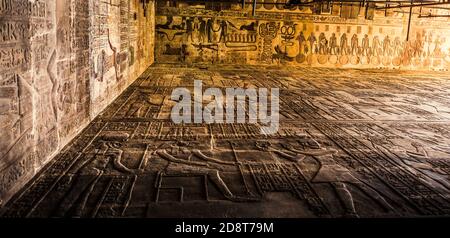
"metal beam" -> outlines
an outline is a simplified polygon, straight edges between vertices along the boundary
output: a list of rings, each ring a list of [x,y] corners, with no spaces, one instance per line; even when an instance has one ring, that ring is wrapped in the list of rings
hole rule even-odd
[[[446,5],[450,5],[450,2],[438,2],[440,3],[435,2],[433,3],[425,3],[417,4],[399,5],[395,6],[377,7],[374,9],[378,10],[389,9],[402,8],[419,7],[429,6]]]
[[[409,41],[410,30],[411,26],[411,21],[413,9],[412,5],[410,8],[408,21],[407,32],[406,41]],[[411,5],[413,2],[413,0],[411,0]]]
[[[375,7],[375,10],[385,10],[389,9],[418,7],[437,6],[450,6],[450,2],[438,2],[438,0],[423,0],[419,1],[403,0],[327,0],[311,0],[306,2],[298,2],[290,3],[290,1],[285,2],[287,3],[274,1],[270,3],[265,2],[260,4],[280,5],[293,6],[311,6],[318,3],[329,2],[330,4],[339,3],[342,5],[352,5],[352,3],[374,3],[378,5],[384,4],[384,6]],[[253,10],[252,8],[253,15],[256,14],[256,1],[252,0],[234,0],[230,1],[210,0],[182,0],[179,2],[196,3],[224,3],[224,2],[241,4],[244,10],[245,4],[253,4]],[[159,1],[166,1],[164,0],[156,0]],[[439,9],[445,9],[444,7]]]
[[[314,4],[327,2],[334,3],[342,3],[346,6],[346,3],[367,3],[386,4],[390,5],[393,4],[410,3],[410,0],[355,0],[309,0],[311,1],[295,3],[291,3],[292,5],[301,6],[308,6]],[[231,1],[209,0],[179,0],[180,2],[201,3],[236,3],[249,4],[253,4],[253,0],[237,0]],[[270,3],[266,2],[260,4],[281,5],[285,5],[289,4],[289,0],[286,3],[282,2],[277,2],[275,1]],[[442,2],[440,3],[435,0],[423,0],[417,2],[424,3],[434,3],[443,4]],[[159,1],[168,1],[166,0],[156,0]]]
[[[450,15],[419,15],[418,18],[426,18],[441,17],[450,17]]]

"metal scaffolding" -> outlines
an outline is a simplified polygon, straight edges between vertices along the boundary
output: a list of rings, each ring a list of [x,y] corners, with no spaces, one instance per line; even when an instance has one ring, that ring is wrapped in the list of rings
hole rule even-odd
[[[273,1],[267,2],[263,0],[178,0],[169,2],[180,2],[204,4],[211,3],[216,3],[241,4],[242,8],[245,9],[246,5],[252,5],[252,14],[256,13],[257,4],[272,5],[278,6],[283,4],[288,9],[295,6],[304,7],[310,7],[319,6],[322,4],[330,4],[342,6],[357,6],[369,8],[370,7],[376,10],[398,9],[407,8],[412,9],[426,7],[432,9],[437,9],[450,10],[450,0],[295,0]],[[421,15],[421,17],[448,17],[448,15]],[[166,0],[157,0],[161,2]]]

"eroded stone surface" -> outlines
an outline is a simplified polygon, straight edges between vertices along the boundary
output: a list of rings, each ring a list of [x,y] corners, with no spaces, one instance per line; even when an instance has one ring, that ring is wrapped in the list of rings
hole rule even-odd
[[[78,136],[2,210],[2,217],[39,217],[339,217],[343,216],[356,217],[441,216],[450,214],[450,80],[447,74],[399,71],[317,69],[266,70],[262,68],[239,69],[211,68],[207,70],[160,67],[149,69],[140,77]],[[254,124],[194,124],[174,125],[167,115],[174,104],[169,98],[174,87],[193,87],[193,79],[202,79],[205,87],[249,87],[280,88],[280,111],[281,127],[277,134],[270,136],[260,135],[259,126]]]

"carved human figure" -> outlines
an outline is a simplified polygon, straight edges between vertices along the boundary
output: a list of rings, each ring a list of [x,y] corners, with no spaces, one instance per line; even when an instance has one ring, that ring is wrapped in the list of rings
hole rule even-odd
[[[374,36],[373,42],[372,45],[372,52],[374,56],[380,56],[381,54],[381,46],[380,41],[378,36]]]
[[[211,18],[207,20],[205,30],[205,37],[207,37],[207,42],[210,43],[218,43],[221,39],[222,32],[221,29],[221,22],[215,18]]]
[[[222,32],[221,21],[218,20],[213,18],[210,23],[208,34],[208,39],[212,40],[209,42],[211,43],[217,43],[221,40],[222,34]]]
[[[115,70],[115,74],[117,82],[118,81],[121,79],[122,79],[123,75],[121,75],[120,71],[120,67],[117,47],[114,46],[112,42],[109,28],[108,27],[107,33],[109,46],[110,48],[113,52],[113,63]]]
[[[429,38],[428,34],[424,33],[423,46],[422,58],[423,57],[428,57],[429,47],[428,36]]]
[[[395,211],[393,207],[375,190],[354,176],[351,171],[336,162],[333,157],[337,154],[338,150],[322,148],[318,142],[312,138],[308,137],[304,137],[297,141],[300,148],[289,143],[283,143],[284,150],[275,148],[269,143],[260,143],[259,148],[276,154],[282,158],[295,162],[300,162],[308,156],[316,160],[320,166],[319,170],[311,180],[312,183],[328,183],[333,186],[339,198],[343,203],[345,211],[345,216],[352,217],[358,217],[353,200],[353,196],[347,186],[350,184],[358,188],[373,199],[385,209],[388,211]]]
[[[135,174],[137,171],[129,168],[122,163],[123,154],[123,150],[121,148],[123,143],[111,141],[113,142],[108,142],[106,143],[109,148],[106,154],[105,155],[109,157],[110,161],[112,161],[114,169],[123,173]]]
[[[442,45],[443,41],[442,43],[442,38],[439,36],[437,36],[434,41],[434,45],[433,56],[436,57],[440,57],[441,55],[441,49]]]
[[[311,53],[315,53],[317,51],[316,49],[317,39],[314,34],[314,32],[311,32],[311,33],[307,40],[308,40],[310,48]]]
[[[187,18],[182,20],[185,22],[186,32],[187,39],[190,40],[188,39],[192,40],[193,26],[193,20],[191,18],[187,17]]]
[[[414,46],[412,41],[409,41],[405,42],[405,43],[403,51],[403,55],[402,53],[404,59],[408,59],[408,60],[412,58],[414,55]]]
[[[85,161],[81,164],[77,164],[76,169],[72,169],[68,174],[75,173],[73,184],[68,193],[60,203],[55,213],[56,216],[61,217],[68,216],[77,217],[81,216],[91,187],[92,189],[96,182],[104,172],[108,164],[108,158],[104,154],[108,148],[103,143],[103,147],[104,148],[100,147],[98,152],[91,160]],[[71,208],[73,210],[72,214],[68,214],[68,212]],[[76,203],[79,198],[82,198],[80,202]],[[75,207],[74,209],[71,207]]]
[[[59,112],[58,111],[57,92],[59,85],[59,83],[54,72],[53,71],[52,67],[53,67],[56,61],[56,50],[53,50],[53,52],[50,58],[49,62],[47,66],[47,72],[49,76],[50,80],[52,84],[51,95],[51,105],[54,115],[55,121],[58,121],[58,116]]]
[[[324,33],[321,33],[319,36],[319,54],[320,54],[324,55],[328,53],[328,41]]]
[[[181,45],[179,53],[179,60],[180,62],[184,62],[186,61],[186,57],[190,54],[189,53],[187,50],[187,45],[183,44],[184,45]]]
[[[370,51],[369,38],[367,34],[365,34],[363,39],[362,40],[362,54],[365,56],[370,56]]]
[[[418,32],[417,31],[416,37],[414,43],[414,57],[420,57],[422,55],[423,49],[424,46],[422,37],[420,33]],[[394,44],[395,46],[395,41]]]
[[[414,147],[415,151],[408,150],[405,152],[409,155],[409,159],[404,160],[405,163],[421,171],[439,183],[443,186],[448,190],[450,190],[450,182],[448,174],[444,171],[439,168],[435,168],[428,163],[428,160],[430,160],[427,149],[419,142],[413,142],[410,144]]]
[[[395,56],[399,56],[402,55],[402,47],[400,39],[400,37],[396,36],[398,37],[395,37],[393,44],[393,48],[394,54]]]
[[[296,39],[298,40],[299,44],[299,54],[302,53],[304,53],[306,40],[304,36],[303,31],[300,31],[300,33],[298,37]]]
[[[202,42],[207,42],[208,40],[208,35],[206,31],[206,21],[202,19],[204,18],[199,17],[199,23],[200,21],[199,28],[199,41]]]
[[[387,138],[380,138],[376,137],[368,136],[368,139],[373,147],[388,156],[393,155],[396,157],[390,156],[390,158],[401,164],[411,172],[416,175],[419,180],[434,187],[432,182],[436,182],[443,186],[445,189],[450,190],[450,182],[447,174],[443,171],[438,168],[434,168],[428,161],[430,159],[427,151],[424,146],[420,143],[415,141],[410,143],[414,147],[413,151],[398,145]]]
[[[191,41],[195,43],[201,42],[200,41],[201,36],[200,27],[200,22],[198,18],[194,18],[192,24]]]
[[[427,42],[427,55],[428,57],[432,55],[434,49],[434,45],[433,34],[432,32],[428,32],[430,33],[428,34],[426,42]]]
[[[353,34],[352,38],[351,39],[351,53],[352,55],[356,55],[358,54],[359,44],[359,40],[357,34]]]
[[[386,56],[391,56],[391,41],[389,35],[386,35],[383,41],[383,55]]]
[[[346,33],[344,33],[341,35],[340,42],[340,49],[341,55],[348,55],[348,42]]]
[[[206,175],[227,199],[238,202],[243,201],[250,201],[257,200],[260,198],[238,196],[232,193],[232,192],[222,178],[220,174],[222,172],[227,172],[236,171],[239,167],[233,162],[223,161],[206,155],[198,149],[188,148],[189,144],[188,142],[180,141],[160,146],[154,150],[156,155],[169,162],[166,168],[164,169],[163,174],[168,175]],[[196,161],[192,160],[194,156],[202,161]]]
[[[331,33],[333,34],[331,35],[329,44],[330,48],[330,52],[332,55],[336,55],[337,53],[337,39],[335,33]]]
[[[213,38],[213,32],[212,30],[215,19],[214,18],[210,18],[206,21],[205,32],[205,33],[207,37],[207,42],[210,43],[212,42]]]
[[[373,146],[379,149],[385,153],[390,154],[386,151],[391,151],[400,159],[400,163],[407,166],[412,173],[416,174],[418,179],[427,184],[434,187],[433,182],[437,182],[446,189],[450,191],[450,182],[448,174],[438,168],[433,167],[429,162],[430,158],[427,150],[423,144],[417,141],[414,141],[409,144],[415,149],[411,150],[400,146],[385,138],[386,139],[380,140],[371,140]]]
[[[60,203],[55,213],[56,216],[62,217],[66,216],[77,217],[83,216],[84,209],[88,198],[94,187],[101,176],[106,173],[116,173],[135,174],[139,171],[127,167],[122,163],[123,151],[121,148],[124,142],[119,141],[100,139],[93,143],[92,150],[87,153],[71,167],[67,174],[73,177],[72,185]]]
[[[122,163],[123,155],[124,151],[122,149],[124,141],[119,141],[111,139],[106,140],[100,139],[97,143],[98,146],[95,149],[95,155],[93,159],[88,163],[80,165],[77,170],[79,174],[87,174],[91,172],[94,174],[99,174],[99,172],[106,172],[107,166],[111,163],[110,169],[121,173],[130,174],[136,174],[138,170],[131,169],[126,166]],[[96,166],[98,165],[105,165],[103,166]]]
[[[218,41],[222,42],[226,42],[226,38],[228,33],[228,22],[224,20],[220,21],[220,40]]]
[[[102,50],[100,54],[98,54],[96,62],[97,63],[97,67],[95,67],[96,71],[95,73],[95,77],[99,79],[98,80],[99,82],[103,82],[104,74],[105,73],[104,70],[106,69],[104,69],[106,61],[106,54],[105,50]]]

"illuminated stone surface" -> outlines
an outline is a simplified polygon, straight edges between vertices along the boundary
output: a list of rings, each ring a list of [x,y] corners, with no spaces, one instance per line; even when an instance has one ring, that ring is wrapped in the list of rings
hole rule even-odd
[[[177,2],[178,6],[172,6],[158,1],[156,15],[155,61],[160,62],[171,62],[193,64],[230,64],[325,67],[352,68],[375,68],[421,70],[450,70],[450,26],[448,18],[417,18],[420,8],[414,8],[414,16],[411,20],[411,25],[408,42],[407,25],[409,14],[401,13],[398,9],[380,10],[376,11],[372,20],[365,19],[364,9],[357,4],[352,7],[346,7],[336,3],[326,12],[324,8],[314,15],[314,7],[289,8],[279,5],[275,9],[269,4],[260,7],[253,17],[250,9],[242,11],[238,5],[236,11],[230,5],[224,4],[220,6],[188,6],[182,2]],[[448,10],[427,9],[435,14],[448,15]],[[348,16],[349,12],[357,15]]]
[[[450,215],[450,81],[448,74],[412,71],[328,69],[302,68],[298,69],[230,68],[187,69],[160,67],[149,68],[96,118],[21,191],[2,209],[2,216],[37,217],[339,217],[343,216],[380,217]],[[174,102],[169,99],[173,88],[193,86],[193,79],[203,80],[204,87],[245,87],[280,88],[280,129],[278,134],[266,137],[260,134],[258,124],[197,124],[175,125],[170,122],[169,114]]]
[[[104,1],[92,0],[0,0],[0,127],[2,132],[0,136],[0,207],[33,176],[101,111],[147,68],[153,63],[154,35],[154,4],[148,4],[145,10],[138,1],[124,0]]]

